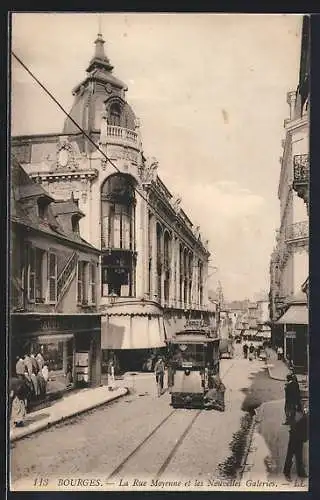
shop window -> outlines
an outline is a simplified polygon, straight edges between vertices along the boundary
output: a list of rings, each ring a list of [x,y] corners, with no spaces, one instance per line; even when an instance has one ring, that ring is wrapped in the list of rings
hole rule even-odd
[[[134,296],[134,271],[135,263],[132,254],[128,253],[124,254],[119,252],[112,252],[112,254],[103,256],[102,263],[102,296],[110,296],[127,297]]]
[[[96,265],[95,263],[91,263],[90,266],[90,283],[91,299],[91,303],[94,304],[96,303]]]
[[[56,302],[57,298],[57,258],[56,254],[49,252],[48,257],[48,282],[49,294],[48,292],[49,297],[48,297],[50,302]]]
[[[73,385],[74,363],[74,339],[59,340],[61,339],[55,340],[54,335],[52,339],[49,343],[48,338],[42,340],[40,336],[38,341],[32,342],[31,346],[31,350],[36,353],[40,351],[44,359],[47,364],[49,372],[49,376],[47,388],[47,392],[53,393],[61,391],[68,387],[69,388]]]

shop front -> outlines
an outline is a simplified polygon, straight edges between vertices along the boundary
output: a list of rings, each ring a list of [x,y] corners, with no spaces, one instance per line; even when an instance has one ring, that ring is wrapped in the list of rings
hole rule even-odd
[[[278,324],[283,326],[283,332],[284,354],[285,358],[290,365],[292,365],[296,372],[307,373],[308,369],[308,347],[309,343],[308,338],[308,309],[306,304],[299,303],[291,304],[283,315],[277,322]]]
[[[22,314],[12,314],[11,319],[10,351],[11,355],[11,375],[15,376],[15,364],[17,356],[34,353],[41,353],[48,367],[49,375],[47,386],[47,393],[59,392],[64,390],[82,386],[99,386],[101,382],[101,318],[99,314],[56,315]]]

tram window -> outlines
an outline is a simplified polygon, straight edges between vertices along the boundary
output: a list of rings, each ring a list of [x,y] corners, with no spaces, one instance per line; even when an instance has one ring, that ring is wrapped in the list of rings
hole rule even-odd
[[[179,362],[185,361],[194,362],[199,362],[203,363],[204,359],[204,346],[202,345],[180,344],[182,345],[177,345],[174,351],[173,356],[173,360]]]

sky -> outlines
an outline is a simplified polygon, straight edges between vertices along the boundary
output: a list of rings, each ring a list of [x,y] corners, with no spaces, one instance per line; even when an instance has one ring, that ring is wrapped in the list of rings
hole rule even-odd
[[[211,254],[209,268],[209,289],[215,289],[219,280],[227,300],[251,298],[258,292],[269,288],[269,260],[275,241],[275,230],[280,224],[280,211],[277,190],[280,171],[281,141],[284,137],[283,122],[289,115],[286,93],[297,88],[299,70],[302,15],[205,14],[107,13],[99,15],[95,13],[15,13],[12,20],[12,50],[53,94],[65,109],[70,110],[73,101],[72,90],[84,77],[86,68],[94,52],[94,41],[100,25],[105,41],[105,51],[114,67],[113,74],[128,84],[127,100],[140,120],[144,154],[159,161],[158,173],[172,194],[182,197],[181,206],[195,225],[199,225],[204,239],[208,239]],[[64,115],[16,61],[12,59],[11,114],[11,135],[62,132]]]

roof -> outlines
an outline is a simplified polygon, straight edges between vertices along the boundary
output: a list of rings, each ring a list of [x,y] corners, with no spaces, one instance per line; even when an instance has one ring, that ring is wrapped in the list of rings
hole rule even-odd
[[[60,201],[55,201],[52,205],[52,210],[54,214],[55,215],[66,214],[71,213],[73,214],[77,213],[82,216],[86,215],[79,209],[79,208],[76,202],[72,200],[58,200]]]
[[[36,230],[56,238],[59,238],[70,243],[74,243],[86,247],[93,251],[98,252],[100,251],[83,239],[79,234],[72,232],[67,232],[63,226],[58,221],[54,212],[53,207],[55,203],[49,194],[44,190],[42,186],[34,182],[26,173],[21,165],[13,158],[12,165],[12,170],[11,183],[12,187],[11,194],[11,222]],[[22,200],[27,197],[32,198],[34,195],[34,203],[36,203],[36,199],[39,195],[47,197],[49,201],[46,218],[41,218],[36,210],[27,210]],[[27,196],[19,197],[21,187],[25,193],[34,193]],[[74,203],[72,200],[67,202],[67,207]],[[20,181],[23,183],[20,187]]]
[[[54,200],[44,189],[41,185],[36,183],[31,183],[33,184],[28,184],[20,186],[19,187],[19,198],[22,199],[30,197],[45,197],[49,200],[53,201]]]
[[[278,320],[276,323],[279,324],[291,324],[308,325],[308,309],[306,305],[307,304],[292,304],[288,309]]]

